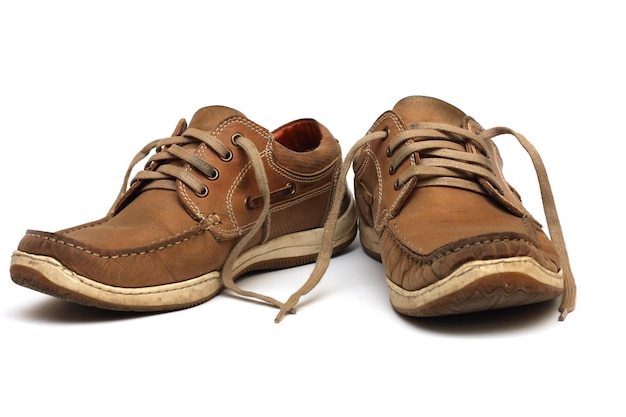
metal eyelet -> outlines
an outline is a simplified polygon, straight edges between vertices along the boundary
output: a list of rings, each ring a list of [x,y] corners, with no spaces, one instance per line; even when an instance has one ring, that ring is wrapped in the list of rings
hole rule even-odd
[[[383,141],[387,139],[389,137],[390,133],[390,128],[388,126],[384,126],[386,127],[383,127],[382,131],[385,132],[386,136],[382,139]]]
[[[236,133],[232,135],[231,140],[232,144],[235,144],[233,145],[238,146],[236,141],[242,137],[243,137],[243,135],[239,133]]]
[[[391,157],[392,155],[392,151],[390,147],[387,147],[386,151],[386,155],[387,157]]]
[[[255,208],[250,205],[250,196],[246,197],[244,201],[244,205],[246,209],[246,210],[251,211]]]
[[[202,190],[200,192],[196,192],[196,195],[201,198],[208,196],[209,192],[209,191],[208,187],[204,186]]]
[[[392,164],[389,168],[389,173],[390,175],[394,175],[396,173],[396,169],[395,169]]]
[[[294,195],[296,192],[296,185],[293,183],[288,183],[289,190],[289,194],[292,195]]]
[[[229,149],[225,157],[220,157],[221,160],[225,162],[230,162],[233,158],[233,152]]]
[[[394,183],[394,188],[396,191],[400,189],[401,187],[400,181],[398,180],[397,179]]]
[[[214,168],[212,173],[210,174],[212,175],[207,175],[207,178],[212,181],[213,181],[217,180],[219,176],[219,172],[218,170]]]

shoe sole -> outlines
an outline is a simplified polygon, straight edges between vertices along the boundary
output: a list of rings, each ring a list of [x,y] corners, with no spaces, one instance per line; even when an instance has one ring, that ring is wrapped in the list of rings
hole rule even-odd
[[[387,284],[390,291],[390,300],[394,309],[400,313],[411,316],[426,317],[452,315],[519,306],[551,300],[563,294],[563,282],[562,271],[555,273],[544,268],[531,257],[512,257],[500,259],[471,261],[465,264],[446,277],[427,287],[412,291],[405,290],[386,277]],[[373,229],[360,224],[360,238],[365,251],[371,256],[381,261],[380,248],[377,235]]]
[[[198,277],[176,283],[142,288],[128,288],[106,285],[77,274],[65,267],[55,258],[15,251],[12,256],[10,272],[12,279],[16,284],[69,301],[88,306],[112,310],[146,312],[170,311],[191,307],[205,302],[220,292],[223,288],[220,271],[213,271]],[[323,227],[281,236],[247,250],[235,262],[233,274],[237,277],[254,270],[281,269],[316,262],[323,233]],[[333,254],[341,253],[356,237],[356,213],[354,202],[352,201],[344,214],[339,218],[335,235]]]

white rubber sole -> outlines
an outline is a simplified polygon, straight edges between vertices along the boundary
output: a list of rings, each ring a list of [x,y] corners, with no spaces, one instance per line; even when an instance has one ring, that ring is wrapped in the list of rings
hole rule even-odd
[[[128,288],[106,285],[77,274],[65,267],[55,258],[14,251],[11,262],[11,275],[13,280],[20,285],[80,304],[113,310],[130,311],[166,311],[190,307],[208,300],[221,291],[223,287],[220,271],[213,271],[198,277],[176,283],[142,288]],[[323,227],[282,236],[245,251],[235,262],[233,275],[238,276],[246,272],[259,269],[278,269],[316,261],[323,233]],[[356,211],[352,200],[349,208],[338,220],[333,248],[338,252],[344,249],[356,236]]]

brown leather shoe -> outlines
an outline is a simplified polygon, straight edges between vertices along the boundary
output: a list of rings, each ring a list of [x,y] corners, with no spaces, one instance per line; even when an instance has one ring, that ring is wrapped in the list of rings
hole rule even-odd
[[[438,316],[515,306],[553,299],[564,293],[561,319],[574,308],[575,287],[554,203],[545,171],[539,155],[524,137],[506,128],[483,129],[476,121],[458,109],[440,100],[426,97],[407,97],[396,104],[393,110],[382,114],[365,137],[356,146],[354,157],[355,192],[360,221],[360,239],[366,252],[382,262],[385,269],[393,307],[400,313],[415,316]],[[492,138],[502,134],[513,134],[530,154],[539,178],[551,240],[544,233],[540,225],[524,208],[517,193],[503,178],[501,159]]]
[[[12,256],[11,277],[17,284],[77,303],[108,309],[136,311],[165,311],[193,306],[211,298],[226,286],[243,295],[257,297],[278,306],[283,305],[272,298],[242,290],[234,284],[234,279],[247,271],[282,268],[315,261],[319,250],[325,223],[341,165],[341,152],[339,144],[325,127],[311,119],[298,120],[283,126],[271,133],[233,109],[216,106],[200,109],[188,125],[181,119],[172,137],[150,143],[138,154],[129,167],[120,196],[107,216],[100,220],[54,233],[29,230]],[[335,254],[346,247],[356,236],[356,212],[352,198],[344,193],[332,245]],[[132,167],[154,149],[155,153],[126,189]]]

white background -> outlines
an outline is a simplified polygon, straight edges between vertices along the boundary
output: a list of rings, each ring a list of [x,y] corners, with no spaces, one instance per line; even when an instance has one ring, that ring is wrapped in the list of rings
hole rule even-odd
[[[350,1],[283,2],[273,1],[77,2],[61,1],[4,1],[0,6],[0,130],[3,187],[1,255],[5,272],[0,282],[0,414],[4,416],[215,415],[550,415],[624,416],[624,326],[623,211],[621,207],[624,173],[624,16],[618,2]],[[130,158],[148,141],[169,135],[180,117],[190,118],[201,106],[220,104],[234,107],[270,130],[299,117],[314,117],[327,126],[341,142],[344,152],[367,131],[377,117],[406,95],[432,95],[456,105],[487,127],[504,125],[523,133],[539,150],[547,164],[579,291],[577,310],[558,323],[557,302],[515,310],[442,319],[418,320],[397,315],[390,307],[382,266],[365,255],[356,241],[345,255],[334,259],[322,283],[302,302],[298,314],[274,325],[275,309],[224,294],[196,308],[166,314],[142,315],[100,311],[63,302],[12,284],[9,275],[10,256],[27,228],[53,231],[101,217],[113,202]],[[506,178],[520,191],[529,210],[544,219],[532,164],[511,136],[498,141],[504,154]],[[240,285],[284,299],[308,277],[310,265],[284,271],[250,275]]]

